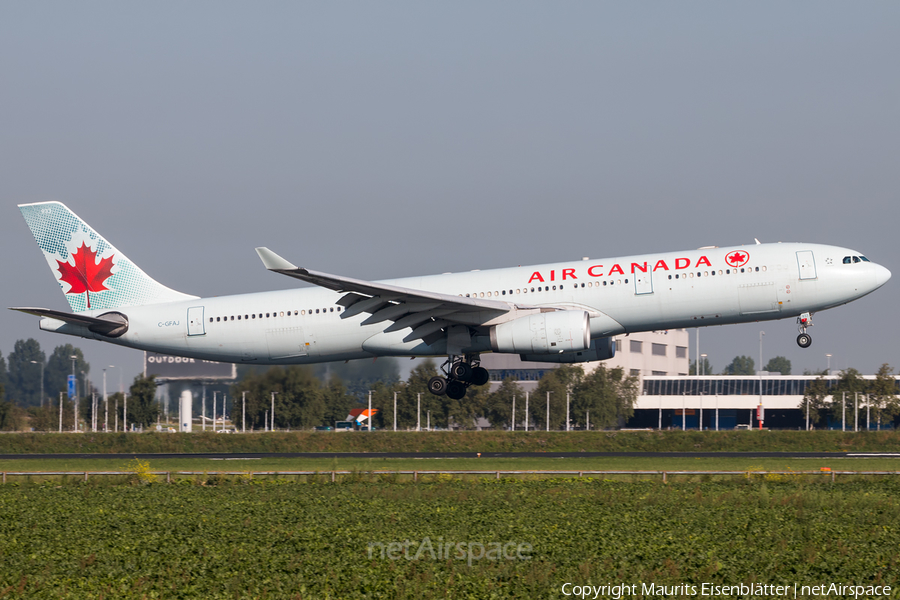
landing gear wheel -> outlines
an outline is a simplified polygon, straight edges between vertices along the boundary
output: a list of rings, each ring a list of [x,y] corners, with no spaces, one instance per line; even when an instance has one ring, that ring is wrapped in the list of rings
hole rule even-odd
[[[451,380],[447,383],[446,394],[450,399],[459,400],[465,396],[466,392],[466,385],[460,381],[456,380]]]
[[[480,386],[487,384],[490,378],[488,370],[482,367],[474,367],[472,370],[471,382],[473,385]]]
[[[450,369],[450,377],[464,382],[468,382],[472,380],[473,370],[469,364],[465,362],[456,362]]]
[[[811,345],[812,341],[811,336],[805,333],[801,333],[797,338],[798,345],[802,348],[807,348]]]
[[[428,382],[428,388],[429,392],[437,396],[441,396],[447,393],[448,389],[448,382],[444,377],[436,376],[431,378]]]

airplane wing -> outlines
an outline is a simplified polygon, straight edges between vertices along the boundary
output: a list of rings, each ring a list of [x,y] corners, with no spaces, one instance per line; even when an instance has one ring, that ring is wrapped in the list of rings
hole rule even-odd
[[[510,302],[450,295],[333,275],[298,267],[266,248],[255,248],[266,269],[346,294],[337,303],[344,307],[341,318],[349,318],[365,312],[371,315],[363,321],[363,325],[392,321],[383,331],[390,332],[412,327],[412,332],[404,338],[406,342],[421,339],[429,345],[445,335],[443,329],[455,325],[478,326],[512,311],[525,310],[542,310],[538,307],[520,305]]]

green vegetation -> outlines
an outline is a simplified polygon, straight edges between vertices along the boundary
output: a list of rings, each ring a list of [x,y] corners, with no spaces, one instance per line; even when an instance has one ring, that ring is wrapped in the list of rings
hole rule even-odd
[[[211,432],[186,434],[162,433],[127,434],[123,433],[44,434],[34,433],[0,434],[0,454],[71,453],[177,453],[288,452],[455,452],[461,453],[494,452],[734,452],[754,451],[900,452],[900,431],[865,432],[815,431],[653,431],[502,432],[498,431],[464,432],[439,431],[433,432],[326,432],[304,431],[225,435]]]
[[[594,458],[500,458],[492,457],[443,459],[421,458],[270,458],[229,460],[192,457],[156,458],[141,462],[150,466],[146,468],[156,472],[171,472],[175,478],[178,471],[199,472],[234,472],[261,471],[278,472],[301,471],[423,471],[427,470],[468,471],[711,471],[819,471],[823,466],[838,471],[881,471],[900,472],[900,458],[843,458],[809,459],[755,458],[705,458],[606,457]],[[68,472],[131,471],[133,462],[120,458],[86,459],[72,458],[0,460],[0,472]],[[24,481],[26,476],[9,476],[9,482]],[[650,475],[649,478],[658,479],[659,475]]]
[[[750,480],[663,485],[657,482],[619,483],[594,480],[380,482],[357,479],[343,483],[223,482],[211,477],[198,483],[107,485],[95,484],[0,486],[0,594],[5,597],[108,598],[426,598],[437,597],[504,598],[562,597],[561,584],[652,583],[656,585],[761,583],[814,585],[826,582],[900,586],[900,484],[890,481],[809,484],[795,481]],[[479,545],[509,544],[508,558],[479,556]],[[452,542],[451,556],[438,555],[440,545]]]

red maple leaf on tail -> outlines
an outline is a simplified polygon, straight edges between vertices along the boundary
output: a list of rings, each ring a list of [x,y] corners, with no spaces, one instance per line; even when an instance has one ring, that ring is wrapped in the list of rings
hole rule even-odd
[[[96,252],[83,243],[72,256],[74,266],[66,262],[57,260],[60,279],[70,285],[70,289],[66,294],[74,294],[87,293],[87,308],[90,308],[90,302],[89,293],[108,290],[104,283],[112,275],[111,270],[113,265],[112,256],[100,260],[99,265],[96,260]]]

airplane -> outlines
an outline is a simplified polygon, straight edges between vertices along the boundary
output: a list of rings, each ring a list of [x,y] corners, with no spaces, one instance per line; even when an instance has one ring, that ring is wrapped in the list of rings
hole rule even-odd
[[[806,348],[813,342],[808,330],[815,312],[843,305],[873,292],[888,281],[892,273],[857,251],[829,245],[798,243],[765,243],[723,248],[708,246],[695,250],[558,263],[368,282],[298,267],[265,247],[255,249],[266,269],[312,284],[316,287],[206,298],[175,291],[153,280],[61,202],[39,202],[19,206],[72,311],[17,306],[16,310],[41,317],[39,329],[165,354],[222,362],[276,365],[305,364],[376,357],[448,357],[428,384],[429,392],[461,400],[470,385],[486,385],[490,375],[479,363],[482,352],[519,354],[523,360],[553,363],[576,363],[605,360],[615,356],[614,336],[636,332],[797,318],[799,345]]]

